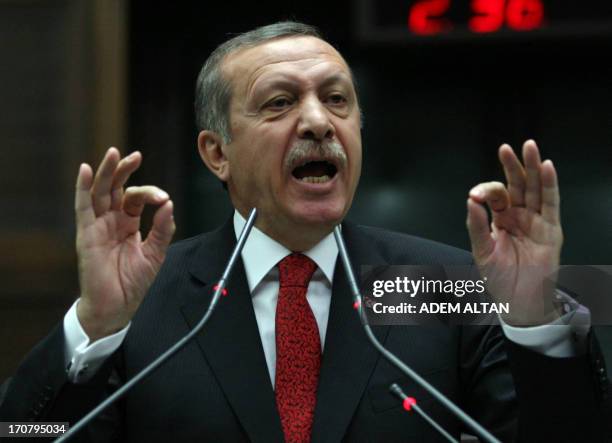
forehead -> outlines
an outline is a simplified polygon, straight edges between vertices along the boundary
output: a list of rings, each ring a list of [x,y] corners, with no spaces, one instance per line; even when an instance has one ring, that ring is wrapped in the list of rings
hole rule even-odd
[[[309,71],[318,72],[325,70],[345,73],[347,77],[351,78],[349,67],[340,54],[328,43],[315,37],[307,36],[285,37],[271,40],[256,46],[238,50],[229,54],[223,62],[223,70],[224,74],[237,90],[233,92],[244,92],[258,79],[267,75],[282,73],[304,73]]]

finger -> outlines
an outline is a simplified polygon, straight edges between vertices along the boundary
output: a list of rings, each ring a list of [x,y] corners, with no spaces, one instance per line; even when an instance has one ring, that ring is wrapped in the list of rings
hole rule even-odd
[[[506,209],[510,206],[510,198],[507,190],[503,183],[499,182],[486,182],[478,185],[471,189],[468,196],[473,199],[478,203],[486,203],[492,211],[500,212]]]
[[[525,199],[524,197],[526,185],[526,176],[524,168],[511,147],[504,143],[500,148],[498,154],[500,161],[502,164],[507,182],[507,184],[510,200],[512,206],[525,206]]]
[[[168,246],[176,229],[173,214],[173,202],[168,199],[156,212],[153,219],[153,225],[143,245],[143,254],[149,258],[155,258],[161,261],[164,256]]]
[[[137,150],[120,161],[115,171],[111,188],[111,209],[116,210],[120,209],[123,196],[123,188],[131,175],[137,170],[141,163],[142,159],[142,155]]]
[[[490,255],[494,248],[495,242],[489,230],[488,215],[483,205],[470,198],[467,201],[467,221],[466,223],[471,243],[473,256],[477,263],[480,263]]]
[[[547,160],[542,163],[540,173],[542,185],[542,203],[541,214],[544,219],[550,223],[555,224],[560,224],[560,197],[556,170],[551,160]]]
[[[525,165],[526,175],[525,206],[530,209],[539,213],[541,210],[541,184],[540,173],[541,161],[539,151],[536,144],[533,140],[527,140],[523,146],[523,160]]]
[[[80,166],[77,178],[75,193],[75,209],[77,229],[82,229],[94,223],[96,217],[92,205],[92,201],[90,191],[93,180],[93,172],[91,167],[87,164],[83,162]]]
[[[491,222],[490,225],[490,229],[491,237],[495,240],[497,240],[499,234],[500,228],[499,229],[495,223],[496,222]]]
[[[134,186],[126,189],[121,206],[124,212],[133,217],[138,217],[141,215],[145,205],[150,204],[159,205],[165,203],[169,198],[168,194],[156,186]]]
[[[111,197],[110,193],[114,174],[120,158],[120,153],[116,148],[112,147],[107,150],[107,151],[95,175],[93,186],[91,191],[93,206],[96,216],[103,214],[109,210],[111,206]]]

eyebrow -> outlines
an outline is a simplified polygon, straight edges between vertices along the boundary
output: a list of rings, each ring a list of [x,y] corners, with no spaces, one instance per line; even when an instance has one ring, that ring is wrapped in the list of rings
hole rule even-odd
[[[351,77],[342,72],[338,72],[325,79],[320,86],[322,87],[326,87],[332,84],[340,82],[348,82],[348,84],[352,84],[352,80]]]
[[[265,80],[259,85],[252,89],[253,95],[255,96],[268,90],[277,88],[289,90],[294,90],[299,87],[300,80],[290,74],[279,77],[274,77],[269,80]],[[324,88],[336,83],[346,83],[350,85],[352,84],[351,77],[342,72],[337,72],[325,78],[317,88]],[[286,77],[292,77],[293,79],[288,78]]]

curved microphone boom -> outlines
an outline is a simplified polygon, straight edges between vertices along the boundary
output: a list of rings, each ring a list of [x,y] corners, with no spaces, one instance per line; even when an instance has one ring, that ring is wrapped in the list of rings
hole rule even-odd
[[[402,372],[433,396],[435,399],[441,403],[480,438],[485,442],[490,443],[501,443],[501,442],[448,398],[383,346],[374,335],[371,328],[365,319],[365,315],[361,301],[360,292],[340,230],[339,226],[334,227],[334,235],[342,262],[350,285],[354,303],[353,306],[357,311],[359,315],[361,323],[368,338],[372,344],[382,355],[386,359]]]
[[[421,409],[414,398],[408,397],[397,383],[393,383],[390,387],[389,390],[402,401],[404,409],[408,411],[414,410],[416,412],[450,442],[453,443],[459,443],[459,441],[453,437],[445,430],[430,416],[426,412]]]
[[[214,286],[215,291],[208,308],[200,322],[186,335],[116,391],[80,420],[64,434],[55,441],[55,443],[65,442],[85,426],[102,411],[118,399],[123,396],[134,386],[157,369],[166,362],[200,332],[209,319],[221,296],[225,291],[225,286],[233,268],[242,250],[257,216],[257,211],[254,207],[250,213],[222,275],[216,286]]]

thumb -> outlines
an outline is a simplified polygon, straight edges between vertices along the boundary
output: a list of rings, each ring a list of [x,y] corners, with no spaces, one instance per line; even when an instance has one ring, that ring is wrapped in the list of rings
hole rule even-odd
[[[495,241],[492,236],[489,227],[488,215],[484,206],[476,202],[470,198],[467,199],[467,219],[466,223],[471,243],[473,256],[477,263],[485,259],[493,250],[495,245]]]

